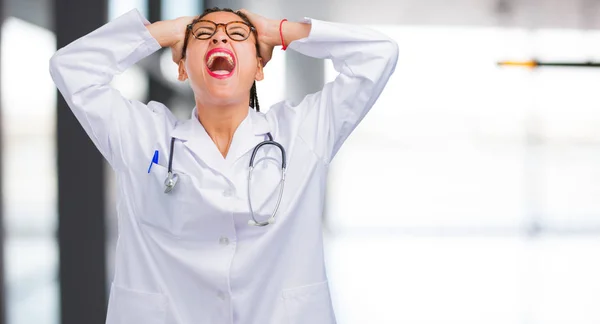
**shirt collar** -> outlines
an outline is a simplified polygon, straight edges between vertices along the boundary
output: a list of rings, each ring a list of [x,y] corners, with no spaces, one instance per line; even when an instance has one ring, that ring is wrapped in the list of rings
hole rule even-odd
[[[200,133],[205,132],[204,128],[197,117],[197,107],[194,107],[191,113],[191,118],[177,123],[171,134],[172,137],[186,141]],[[256,111],[249,107],[248,114],[242,123],[246,121],[250,121],[254,135],[264,135],[270,132],[270,127],[265,114]]]

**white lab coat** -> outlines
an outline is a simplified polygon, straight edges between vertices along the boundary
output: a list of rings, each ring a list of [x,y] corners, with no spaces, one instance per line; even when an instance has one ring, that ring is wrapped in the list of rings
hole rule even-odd
[[[223,158],[193,112],[190,119],[179,122],[164,104],[152,101],[147,104],[126,99],[108,84],[114,76],[159,49],[159,45],[144,26],[148,21],[134,9],[61,49],[50,60],[50,72],[56,85],[86,132],[115,171],[118,183],[118,238],[115,274],[110,294],[107,324],[283,324],[335,324],[324,263],[321,222],[328,166],[338,149],[375,102],[395,68],[398,54],[397,44],[383,35],[363,27],[306,19],[312,25],[309,37],[290,43],[289,49],[312,57],[332,59],[339,76],[319,92],[306,96],[298,105],[287,101],[276,104],[265,115],[251,110],[236,131],[227,157]],[[249,215],[247,183],[250,152],[269,133],[287,150],[288,166],[284,192],[275,224],[264,227],[248,226]],[[263,163],[264,167],[255,169],[257,214],[270,214],[267,209],[277,197],[277,163]],[[163,194],[171,136],[176,138],[173,165],[180,179],[172,194]],[[276,149],[268,148],[261,156],[280,160]],[[159,162],[147,172],[155,150],[159,150]]]

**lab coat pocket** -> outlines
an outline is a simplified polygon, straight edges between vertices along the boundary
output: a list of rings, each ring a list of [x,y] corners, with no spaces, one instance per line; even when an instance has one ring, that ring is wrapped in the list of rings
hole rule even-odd
[[[283,290],[282,295],[284,302],[288,319],[288,324],[335,324],[336,322],[332,307],[329,289],[327,280],[319,283]]]
[[[141,223],[148,225],[161,232],[174,236],[179,237],[192,216],[190,212],[198,201],[195,189],[190,176],[174,170],[178,178],[177,182],[171,192],[165,194],[165,180],[168,174],[168,169],[162,165],[154,164],[151,169],[149,174],[144,174],[143,188],[140,189],[143,194],[140,219]]]
[[[113,283],[111,287],[106,324],[135,324],[139,323],[150,324],[166,324],[167,305],[168,303],[166,296],[159,293],[153,293],[141,292],[118,286]]]

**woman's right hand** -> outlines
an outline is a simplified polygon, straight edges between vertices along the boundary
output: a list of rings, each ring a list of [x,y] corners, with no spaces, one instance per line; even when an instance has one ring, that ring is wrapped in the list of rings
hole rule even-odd
[[[170,47],[172,51],[172,60],[178,64],[182,57],[182,51],[186,33],[187,31],[187,26],[197,17],[193,16],[185,16],[174,19],[156,22],[146,26],[151,35],[153,36],[162,47]]]

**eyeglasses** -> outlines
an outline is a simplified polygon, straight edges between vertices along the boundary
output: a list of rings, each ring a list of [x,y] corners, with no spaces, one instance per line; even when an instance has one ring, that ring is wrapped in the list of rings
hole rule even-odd
[[[226,33],[229,38],[235,41],[244,41],[249,37],[251,32],[256,32],[254,27],[251,26],[245,22],[241,21],[233,21],[226,23],[218,23],[208,20],[200,20],[187,26],[188,30],[192,31],[193,37],[200,40],[205,40],[209,39],[215,35],[219,27],[223,26]]]

